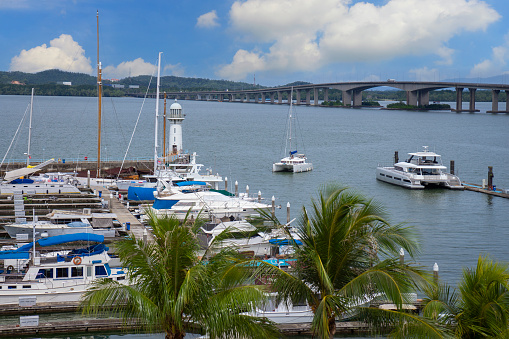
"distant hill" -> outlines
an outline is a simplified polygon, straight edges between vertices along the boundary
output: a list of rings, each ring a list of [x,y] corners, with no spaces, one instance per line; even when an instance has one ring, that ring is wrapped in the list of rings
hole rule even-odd
[[[448,79],[442,80],[440,81],[447,82],[456,82],[469,83],[496,84],[509,84],[509,74],[501,74],[503,75],[491,76],[493,77],[479,78],[481,77],[473,78],[462,78]]]

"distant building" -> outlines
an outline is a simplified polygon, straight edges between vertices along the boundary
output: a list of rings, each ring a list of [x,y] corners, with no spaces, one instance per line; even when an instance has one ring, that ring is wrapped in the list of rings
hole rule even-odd
[[[14,80],[10,82],[12,83],[10,84],[19,85],[25,85],[25,83],[22,83],[18,81]]]
[[[112,87],[115,88],[123,88],[126,86],[119,84],[112,84]]]
[[[72,86],[72,82],[59,81],[58,83],[57,81],[57,84],[62,85],[68,86]]]
[[[117,82],[120,80],[118,79],[109,79],[110,82]]]
[[[129,88],[132,89],[139,89],[139,85],[129,85]]]

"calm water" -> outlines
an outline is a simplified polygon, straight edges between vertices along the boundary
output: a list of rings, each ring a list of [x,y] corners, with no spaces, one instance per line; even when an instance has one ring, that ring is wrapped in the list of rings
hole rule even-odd
[[[186,116],[184,123],[184,149],[198,153],[200,162],[228,179],[231,191],[236,180],[242,193],[249,184],[251,194],[261,191],[268,203],[274,194],[276,203],[284,207],[276,213],[281,220],[286,220],[286,203],[290,201],[293,218],[297,216],[303,205],[308,206],[322,184],[334,182],[346,185],[382,203],[392,223],[406,222],[415,226],[420,235],[423,252],[415,260],[431,270],[434,262],[439,263],[441,279],[455,285],[461,277],[462,268],[474,266],[479,255],[489,254],[493,259],[509,262],[509,200],[467,191],[432,190],[412,191],[374,180],[376,164],[391,164],[395,150],[403,160],[407,153],[421,150],[424,144],[441,155],[446,166],[455,159],[456,171],[463,181],[481,184],[489,165],[494,167],[494,182],[498,188],[509,188],[509,114],[485,114],[491,107],[491,103],[477,103],[478,113],[384,111],[376,109],[353,109],[296,107],[301,133],[299,152],[305,151],[315,168],[312,172],[292,175],[271,172],[272,163],[282,156],[288,105],[253,104],[180,101]],[[32,158],[95,158],[97,150],[97,104],[95,98],[36,97],[34,106]],[[121,159],[124,155],[143,101],[130,98],[104,98],[102,158]],[[29,98],[21,96],[0,96],[0,157],[6,151],[29,102]],[[151,158],[153,153],[155,101],[147,99],[127,158]],[[27,127],[25,123],[8,159],[21,159],[26,151]]]

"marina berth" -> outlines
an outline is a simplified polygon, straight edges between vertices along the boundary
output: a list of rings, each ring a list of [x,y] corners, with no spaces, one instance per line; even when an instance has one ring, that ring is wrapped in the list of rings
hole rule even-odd
[[[34,304],[49,303],[76,302],[95,279],[107,278],[115,280],[122,284],[127,284],[126,274],[124,269],[117,267],[113,267],[113,259],[107,252],[109,248],[103,245],[104,236],[87,233],[78,233],[45,238],[21,246],[0,251],[0,263],[3,262],[3,267],[0,271],[0,305],[9,305],[30,302]],[[44,254],[40,253],[40,247],[55,246],[61,244],[66,244],[80,242],[87,244],[82,248],[76,248],[70,251],[55,251]]]
[[[400,162],[396,161],[395,165],[388,167],[378,166],[376,170],[376,179],[385,182],[411,189],[423,189],[428,186],[434,186],[445,187],[451,189],[464,189],[458,176],[447,172],[447,167],[442,164],[441,155],[428,150],[428,146],[423,146],[423,152],[408,153],[409,157],[406,161]]]

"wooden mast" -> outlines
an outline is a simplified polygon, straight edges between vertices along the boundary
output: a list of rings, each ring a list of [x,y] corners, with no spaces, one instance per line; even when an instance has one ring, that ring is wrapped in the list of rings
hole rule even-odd
[[[100,172],[101,166],[101,134],[102,112],[102,75],[101,64],[99,60],[99,15],[97,9],[97,77],[98,99],[98,140],[97,159],[97,163],[96,178],[101,176]]]
[[[166,92],[164,92],[164,104],[163,121],[164,119],[163,126],[163,158],[166,163],[166,155],[167,157],[166,150],[166,110],[166,101],[167,95],[166,97]]]

